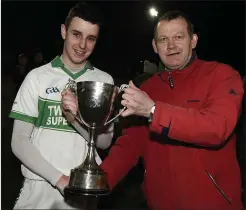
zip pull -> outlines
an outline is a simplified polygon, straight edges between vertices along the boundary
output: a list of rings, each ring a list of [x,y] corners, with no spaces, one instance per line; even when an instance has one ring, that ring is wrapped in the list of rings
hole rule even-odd
[[[173,79],[171,73],[172,72],[168,72],[168,76],[169,84],[171,89],[174,88],[174,84]]]

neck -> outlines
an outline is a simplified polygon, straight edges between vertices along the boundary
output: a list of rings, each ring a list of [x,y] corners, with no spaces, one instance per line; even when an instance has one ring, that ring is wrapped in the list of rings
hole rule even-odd
[[[195,60],[196,56],[196,52],[194,51],[192,51],[192,53],[187,60],[187,61],[183,66],[173,69],[172,69],[165,67],[165,70],[168,71],[178,70],[182,70],[187,67]]]
[[[81,71],[81,69],[83,69],[86,63],[86,61],[82,64],[80,65],[82,66],[76,67],[72,66],[65,61],[64,62],[64,57],[66,57],[62,54],[60,58],[64,64],[64,65],[66,68],[67,69],[70,71],[75,73]]]

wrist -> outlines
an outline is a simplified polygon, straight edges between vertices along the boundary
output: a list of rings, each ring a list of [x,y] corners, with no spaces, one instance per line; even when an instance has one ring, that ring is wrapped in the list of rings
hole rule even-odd
[[[154,104],[151,108],[149,113],[148,122],[151,123],[153,119],[154,112],[155,112],[156,105]]]
[[[56,183],[56,187],[60,187],[62,185],[67,182],[68,176],[67,176],[63,174],[62,175]]]
[[[63,175],[63,173],[57,170],[57,172],[53,174],[53,178],[52,176],[50,180],[48,180],[52,185],[52,186],[56,187],[57,184],[59,180]]]
[[[79,122],[75,119],[70,122],[68,122],[72,125],[79,125]]]

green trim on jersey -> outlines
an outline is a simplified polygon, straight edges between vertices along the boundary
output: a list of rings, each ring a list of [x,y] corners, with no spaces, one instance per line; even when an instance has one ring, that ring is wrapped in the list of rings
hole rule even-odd
[[[46,99],[39,97],[38,100],[38,105],[39,115],[35,123],[35,126],[38,127],[55,130],[70,132],[76,132],[73,127],[73,126],[68,123],[67,121],[63,116],[62,112],[61,101],[58,101]]]
[[[82,75],[89,69],[89,70],[93,70],[94,68],[90,62],[88,61],[86,61],[86,62],[83,69],[77,73],[74,74],[69,71],[65,66],[61,59],[60,60],[60,56],[56,56],[51,62],[51,64],[53,68],[57,67],[60,68],[75,80],[76,79]]]
[[[35,123],[37,119],[36,117],[33,117],[26,115],[23,113],[15,111],[11,111],[9,115],[9,117],[14,119],[19,120],[33,124],[35,124]]]

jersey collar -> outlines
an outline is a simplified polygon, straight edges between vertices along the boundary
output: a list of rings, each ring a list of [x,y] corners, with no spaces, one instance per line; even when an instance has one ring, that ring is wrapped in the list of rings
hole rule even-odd
[[[63,70],[65,72],[75,80],[76,79],[82,75],[88,70],[94,70],[94,68],[90,62],[88,61],[86,61],[86,62],[83,69],[80,71],[74,74],[72,73],[67,69],[66,68],[64,64],[60,58],[60,56],[56,56],[51,62],[52,67],[55,68],[59,68]]]

